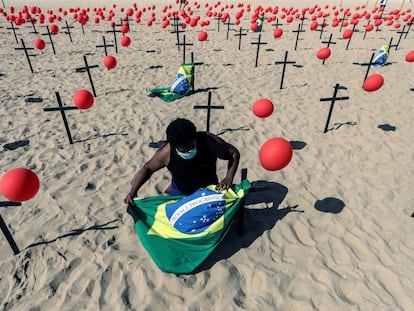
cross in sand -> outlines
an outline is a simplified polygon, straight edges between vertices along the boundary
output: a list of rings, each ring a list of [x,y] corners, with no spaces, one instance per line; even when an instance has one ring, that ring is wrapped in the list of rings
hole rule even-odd
[[[333,110],[335,102],[335,101],[340,100],[348,100],[350,96],[338,97],[337,98],[337,94],[338,90],[343,89],[341,90],[346,90],[347,88],[338,84],[336,84],[334,88],[334,92],[332,97],[330,98],[321,98],[320,101],[330,101],[331,103],[328,115],[325,126],[324,131],[325,134],[328,130],[328,128],[330,120]]]
[[[183,35],[183,43],[178,43],[175,45],[183,46],[183,63],[187,62],[186,61],[186,46],[191,46],[194,44],[190,43],[186,43],[186,37],[187,36]]]
[[[240,27],[239,32],[240,33],[234,35],[239,37],[238,44],[238,50],[242,49],[241,48],[241,40],[242,36],[246,36],[247,35],[246,33],[242,33],[242,27]]]
[[[285,54],[284,61],[276,62],[275,61],[276,66],[278,64],[283,64],[282,75],[280,85],[280,89],[284,88],[283,87],[283,83],[285,74],[285,69],[287,64],[294,64],[297,62],[293,61],[289,61],[287,60],[288,56],[288,51],[286,51]]]
[[[224,106],[212,106],[211,103],[211,91],[209,91],[208,96],[208,102],[207,106],[204,106],[196,105],[192,108],[197,109],[207,109],[207,122],[206,131],[209,132],[210,132],[210,118],[211,110],[214,109],[224,109]]]
[[[26,47],[23,39],[21,37],[21,42],[23,47],[21,48],[15,48],[15,50],[24,50],[25,55],[27,59],[31,72],[32,73],[34,73],[32,65],[30,60],[30,56],[33,56],[28,54],[28,50],[34,50],[34,48],[30,48]]]
[[[260,45],[264,45],[268,44],[265,42],[261,42],[261,34],[259,34],[258,41],[259,42],[253,42],[250,44],[257,45],[257,50],[256,54],[255,67],[259,66],[258,65],[258,59],[259,55]]]
[[[100,48],[104,48],[105,56],[108,56],[107,47],[114,47],[113,43],[112,45],[106,43],[106,40],[104,35],[103,37],[103,45],[98,45],[95,47]]]
[[[100,66],[96,65],[93,65],[89,66],[87,62],[86,56],[84,55],[83,57],[85,65],[85,67],[76,68],[76,72],[84,72],[86,71],[88,75],[92,90],[94,97],[98,96],[96,94],[96,93],[93,82],[92,77],[90,71],[90,69],[96,68]]]
[[[56,55],[56,53],[53,40],[52,39],[52,35],[56,35],[55,34],[50,32],[49,26],[47,25],[46,27],[47,31],[48,32],[41,35],[48,35],[52,48],[54,55]]]
[[[66,29],[65,34],[68,34],[70,39],[70,42],[74,42],[72,40],[72,38],[71,34],[70,29],[72,29],[75,27],[73,26],[69,26],[67,21],[65,21],[66,26],[63,26],[62,29]]]
[[[301,32],[305,32],[305,30],[302,30],[301,26],[302,25],[298,24],[298,29],[291,32],[295,32],[297,33],[296,38],[295,46],[294,50],[297,50],[297,47],[299,39],[299,35]]]
[[[8,27],[5,29],[12,30],[17,44],[19,43],[18,40],[16,32],[16,30],[20,29],[15,27],[14,26],[13,22],[10,22],[11,26],[12,27]]]
[[[74,106],[63,107],[61,99],[59,92],[55,92],[59,107],[45,108],[44,109],[45,112],[56,111],[60,111],[64,124],[66,131],[70,144],[73,144],[73,140],[71,135],[70,130],[65,113],[66,110],[77,110],[78,108]]]

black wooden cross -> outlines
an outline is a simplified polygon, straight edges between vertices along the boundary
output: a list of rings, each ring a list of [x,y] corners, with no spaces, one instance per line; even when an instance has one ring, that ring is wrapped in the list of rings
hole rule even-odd
[[[116,28],[114,28],[118,25],[115,25],[111,28],[113,29],[105,32],[108,33],[113,33],[114,39],[115,52],[118,53],[117,40],[116,33],[121,33],[121,31],[120,30],[116,30]],[[129,28],[129,25],[128,26]]]
[[[227,24],[227,29],[226,40],[230,39],[229,38],[229,34],[231,24],[232,25],[234,25],[234,23],[230,23],[230,17],[229,17],[226,24]]]
[[[55,92],[59,107],[48,108],[44,108],[44,111],[48,112],[53,111],[60,111],[64,124],[66,131],[70,144],[73,144],[73,140],[71,135],[69,126],[66,118],[65,111],[68,110],[77,110],[78,108],[74,106],[63,107],[59,92]]]
[[[364,26],[364,31],[363,40],[365,40],[367,32],[366,28],[367,28],[368,25],[370,25],[371,21],[372,20],[368,20],[368,24]]]
[[[126,15],[125,15],[123,19],[121,19],[121,24],[115,26],[121,26],[125,23],[123,22],[126,22],[126,24],[128,27],[129,31],[131,31],[130,26],[130,16]]]
[[[175,30],[171,31],[171,33],[175,33],[176,35],[177,44],[176,44],[178,48],[178,51],[180,51],[180,33],[185,32],[184,30],[180,30],[179,27],[179,23],[178,25],[179,18],[177,18],[174,14],[173,21],[174,21],[173,25],[173,29]]]
[[[406,39],[408,34],[410,31],[411,27],[414,22],[414,18],[412,16],[411,18],[411,22],[410,20],[409,25],[406,33],[405,34],[404,39]]]
[[[350,43],[355,31],[356,25],[355,23],[352,28],[352,34],[350,38],[349,38],[346,46],[346,50],[348,50]]]
[[[90,69],[100,67],[97,65],[93,65],[89,66],[87,62],[86,56],[84,55],[83,57],[85,65],[85,67],[76,68],[76,72],[84,72],[86,71],[88,75],[92,90],[94,97],[98,96],[96,94],[96,93],[93,82],[92,77],[90,71]]]
[[[324,18],[322,23],[320,25],[319,23],[320,29],[316,29],[314,30],[320,32],[320,39],[322,39],[322,35],[324,31],[325,25],[325,18]]]
[[[241,26],[238,34],[236,34],[234,35],[239,37],[238,44],[238,50],[242,49],[241,48],[241,40],[242,36],[246,36],[247,35],[246,33],[242,33],[242,28]]]
[[[183,43],[177,43],[177,45],[183,46],[183,63],[186,63],[186,46],[191,46],[194,44],[190,43],[186,43],[186,37],[187,36],[183,35]]]
[[[16,41],[16,44],[20,43],[19,42],[17,37],[16,30],[18,30],[18,28],[14,27],[14,26],[13,22],[10,22],[11,26],[12,27],[7,27],[8,30],[12,30]]]
[[[326,48],[327,47],[329,48],[331,44],[336,44],[336,42],[333,42],[332,39],[332,33],[331,33],[328,41],[321,41],[321,43],[326,44],[327,44]]]
[[[73,26],[69,26],[68,22],[66,20],[65,22],[66,26],[63,26],[62,29],[66,29],[67,30],[63,33],[68,34],[69,38],[70,38],[70,42],[74,42],[72,40],[72,38],[70,29],[72,29],[75,27]]]
[[[41,35],[48,35],[52,48],[54,55],[56,55],[56,53],[53,40],[52,37],[52,35],[56,35],[55,34],[50,32],[49,26],[47,25],[46,27],[47,31],[48,32]]]
[[[339,33],[340,32],[341,34],[343,26],[344,22],[348,20],[346,17],[346,13],[344,13],[343,15],[343,19],[342,17]]]
[[[105,56],[109,56],[108,55],[107,47],[114,47],[114,45],[112,44],[107,44],[106,41],[105,36],[103,36],[103,45],[98,45],[95,47],[100,48],[104,48],[105,54]]]
[[[30,22],[32,29],[33,27],[33,32],[30,32],[36,34],[37,36],[38,32],[35,26],[35,22],[33,18],[32,18],[30,14],[28,15]]]
[[[34,73],[32,65],[30,60],[30,56],[32,56],[33,55],[29,55],[28,50],[34,50],[34,48],[28,48],[26,47],[23,39],[21,37],[21,43],[23,47],[21,48],[15,48],[15,50],[24,50],[24,52],[26,56],[31,72],[32,73]]]
[[[209,132],[210,132],[210,117],[211,109],[224,109],[224,106],[212,106],[211,103],[211,91],[209,91],[208,96],[208,105],[206,106],[202,106],[198,105],[194,106],[194,109],[207,109],[207,120],[206,131]]]
[[[298,29],[291,32],[295,32],[297,33],[296,37],[295,46],[294,50],[297,50],[297,48],[299,37],[300,32],[304,32],[306,31],[301,29],[301,26],[302,25],[298,24]]]
[[[264,45],[268,43],[264,42],[261,42],[261,34],[259,34],[258,40],[257,42],[253,42],[250,44],[257,45],[257,50],[256,54],[255,67],[259,66],[258,65],[258,59],[259,55],[260,45]]]
[[[0,216],[0,227],[4,235],[13,251],[13,252],[15,255],[19,254],[20,251],[14,239],[1,215]],[[9,202],[0,202],[1,205],[0,206],[11,206],[7,203],[15,203],[13,204],[17,206],[21,205],[21,203]],[[5,203],[8,205],[4,205],[1,203]]]
[[[238,212],[237,227],[237,233],[239,236],[243,236],[244,232],[244,219],[245,213],[244,209],[244,204],[241,204]],[[241,171],[241,181],[246,180],[247,178],[247,168],[242,168]]]
[[[328,41],[322,41],[321,43],[327,44],[327,48],[329,48],[331,44],[336,44],[336,42],[331,41],[332,37],[332,33],[331,33]],[[323,65],[325,62],[325,58],[322,63]]]
[[[393,38],[392,36],[391,38],[388,45],[389,49],[388,57],[389,57],[391,50],[392,47],[397,47],[397,45],[392,44]]]
[[[384,19],[383,18],[384,10],[380,10],[380,16],[377,18],[380,20]],[[379,31],[379,24],[376,29],[376,31]]]
[[[300,19],[301,19],[301,29],[303,29],[304,21],[304,20],[308,18],[305,17],[306,13],[306,11]]]
[[[193,70],[192,87],[193,93],[195,90],[195,66],[202,65],[205,63],[201,62],[194,62],[194,54],[195,53],[191,52],[191,62],[194,66]]]
[[[283,24],[279,23],[279,18],[277,18],[276,21],[276,23],[271,25],[276,27],[274,28],[279,28],[279,26],[283,26]]]
[[[408,31],[405,31],[405,29],[406,25],[404,25],[402,30],[401,31],[397,31],[398,34],[400,34],[398,41],[395,47],[395,50],[397,50],[401,41],[403,35],[406,34],[404,35],[408,34]]]
[[[371,56],[370,61],[366,63],[363,63],[353,62],[353,64],[363,66],[368,66],[367,69],[362,85],[363,87],[363,84],[367,78],[369,73],[369,71],[372,65],[376,64],[377,63],[373,62],[373,61],[375,54],[376,53],[372,53]]]
[[[288,56],[288,51],[286,51],[285,54],[284,61],[279,62],[275,62],[276,66],[278,64],[283,64],[282,77],[281,76],[280,89],[284,88],[283,87],[283,83],[285,74],[286,65],[289,64],[294,64],[297,62],[293,61],[289,61],[287,60]]]
[[[213,19],[216,19],[218,21],[217,26],[217,31],[219,32],[220,31],[220,27],[221,17],[217,17]]]
[[[332,97],[330,98],[321,98],[320,101],[330,101],[331,103],[328,115],[325,126],[324,131],[325,134],[328,130],[328,128],[330,120],[333,110],[335,102],[335,101],[340,100],[348,100],[349,98],[349,96],[341,97],[337,97],[337,94],[338,90],[343,89],[341,90],[345,90],[348,88],[338,85],[340,84],[336,84],[334,88],[334,92]]]

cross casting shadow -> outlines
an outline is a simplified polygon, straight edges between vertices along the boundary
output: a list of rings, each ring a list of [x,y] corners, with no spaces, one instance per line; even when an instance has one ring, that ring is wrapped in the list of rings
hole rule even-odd
[[[344,126],[355,126],[359,124],[358,122],[354,121],[347,121],[349,122],[335,123],[334,122],[334,126],[330,128],[327,129],[327,131],[332,131],[337,130]]]
[[[39,97],[40,98],[29,97],[31,98],[26,98],[25,101],[27,103],[42,103],[43,101],[43,99]]]
[[[106,138],[112,136],[128,136],[128,134],[126,133],[112,133],[108,134],[99,135],[101,134],[99,134],[92,136],[89,137],[81,140],[77,140],[73,142],[75,143],[85,142],[87,141],[100,138]]]
[[[389,124],[380,124],[382,125],[378,125],[378,128],[382,129],[384,131],[395,131],[396,129],[396,127]]]
[[[224,129],[220,132],[215,135],[219,136],[227,132],[240,131],[249,131],[250,129],[246,126],[242,126],[238,128],[228,128]]]
[[[161,65],[153,65],[148,68],[150,69],[156,69],[163,68],[163,66]]]
[[[7,207],[5,208],[9,207],[16,206],[20,206],[23,204],[19,202],[7,201],[0,201],[0,207]]]
[[[369,64],[369,62],[363,63],[358,62],[354,62],[351,64],[363,66],[368,66]],[[381,66],[378,67],[381,67],[389,66],[396,63],[398,62],[387,62]],[[373,65],[378,64],[374,62],[374,63],[371,64]]]
[[[193,91],[192,94],[201,93],[210,92],[208,91],[220,89],[220,87],[209,87],[207,88],[199,88]]]
[[[3,144],[3,148],[10,151],[15,150],[21,147],[25,147],[25,146],[29,145],[30,141],[28,140],[22,140],[20,141],[16,141],[12,143],[8,143],[4,145]]]
[[[297,206],[287,207],[280,209],[278,207],[284,199],[288,192],[288,188],[278,183],[259,180],[261,181],[252,182],[253,191],[249,192],[244,201],[244,233],[242,237],[237,234],[237,219],[231,226],[227,234],[221,242],[209,256],[193,273],[198,273],[202,271],[210,269],[217,262],[230,257],[241,249],[249,246],[266,231],[270,230],[275,227],[276,223],[284,218],[289,212],[304,212],[296,210]]]
[[[292,147],[293,150],[301,150],[305,148],[307,144],[305,142],[299,141],[290,141],[290,143]]]
[[[167,142],[168,141],[162,140],[155,142],[151,142],[149,143],[149,147],[157,149],[159,148]]]
[[[317,200],[314,205],[315,209],[321,212],[337,214],[341,212],[345,206],[345,203],[341,200],[336,198],[330,197],[328,197],[321,200]]]
[[[107,226],[115,222],[120,221],[117,219],[115,219],[113,220],[101,225],[94,225],[87,228],[74,229],[70,232],[59,236],[54,239],[46,241],[36,242],[33,243],[27,246],[26,249],[37,246],[42,245],[47,245],[55,242],[63,238],[66,238],[80,235],[87,231],[104,230],[113,230],[119,228],[119,226]]]

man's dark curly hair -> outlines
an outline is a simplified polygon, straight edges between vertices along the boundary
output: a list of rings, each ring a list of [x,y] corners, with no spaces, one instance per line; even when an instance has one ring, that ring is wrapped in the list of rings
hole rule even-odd
[[[178,118],[171,122],[168,126],[166,130],[167,141],[172,145],[176,147],[178,146],[182,146],[190,142],[195,139],[196,135],[196,128],[194,124],[190,121],[186,119],[182,118]]]

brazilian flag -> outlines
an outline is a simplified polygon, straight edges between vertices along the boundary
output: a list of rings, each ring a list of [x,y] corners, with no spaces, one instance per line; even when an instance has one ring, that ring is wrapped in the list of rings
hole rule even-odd
[[[175,80],[171,86],[169,87],[155,88],[150,90],[150,92],[152,97],[157,97],[161,98],[165,102],[171,102],[178,99],[190,94],[193,90],[194,69],[195,63],[189,63],[187,64],[182,64],[179,69],[176,76]]]
[[[373,65],[376,67],[381,67],[385,65],[389,56],[389,45],[382,45],[377,56],[373,61]]]
[[[134,199],[136,206],[128,206],[127,211],[133,218],[135,225],[135,229],[143,245],[155,263],[162,271],[171,273],[184,274],[193,272],[209,255],[222,240],[228,231],[239,207],[242,208],[243,201],[250,188],[250,183],[244,179],[240,184],[231,189],[216,191],[214,184],[200,190],[188,196],[156,196],[139,199]]]

